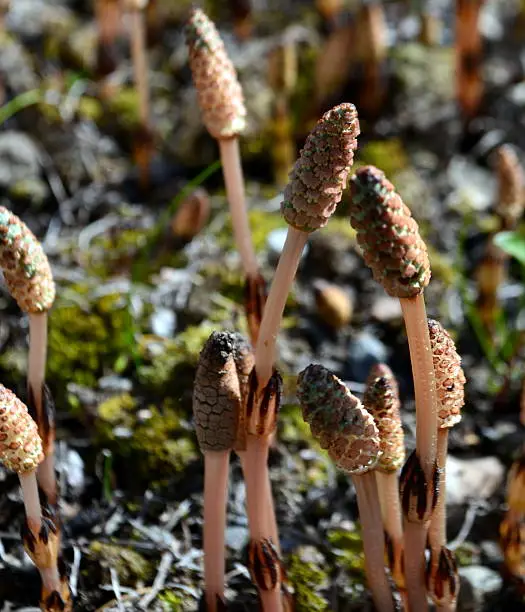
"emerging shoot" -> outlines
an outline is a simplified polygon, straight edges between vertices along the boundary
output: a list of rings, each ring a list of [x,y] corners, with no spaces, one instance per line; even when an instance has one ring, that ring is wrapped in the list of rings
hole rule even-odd
[[[431,551],[431,557],[427,572],[427,584],[429,588],[429,594],[439,610],[448,611],[455,610],[457,596],[459,589],[459,579],[453,553],[446,548],[446,501],[445,497],[446,477],[446,464],[448,440],[448,430],[461,420],[461,409],[464,404],[464,385],[466,381],[459,356],[454,343],[447,331],[435,320],[429,319],[428,323],[438,395],[438,416],[437,463],[439,475],[438,486],[440,493],[431,521],[428,537]]]
[[[243,407],[241,388],[245,385],[243,371],[240,379],[237,365],[249,352],[249,348],[243,337],[238,334],[223,332],[213,332],[201,352],[194,385],[193,406],[197,438],[205,459],[204,506],[204,549],[205,587],[207,610],[217,612],[217,600],[224,601],[224,538],[226,515],[229,460],[231,449],[238,446],[240,438],[242,446],[245,423],[242,415]]]
[[[335,375],[321,365],[310,365],[299,375],[297,394],[302,407],[304,420],[309,423],[312,434],[329,455],[337,466],[351,476],[356,490],[362,532],[367,578],[375,606],[379,612],[394,611],[394,605],[383,562],[385,544],[377,486],[373,471],[381,455],[380,435],[373,418],[360,402]]]
[[[42,443],[35,423],[30,415],[26,406],[8,389],[0,384],[0,462],[8,469],[15,471],[19,475],[26,516],[26,520],[22,530],[22,534],[25,550],[39,570],[42,581],[41,608],[44,612],[54,610],[58,601],[61,610],[71,610],[71,601],[66,576],[58,570],[59,551],[59,533],[57,524],[52,512],[47,512],[43,515],[40,503],[36,475],[36,470],[44,457]]]
[[[379,432],[382,453],[379,458],[375,472],[386,538],[387,555],[392,576],[400,592],[404,595],[405,587],[403,551],[403,525],[399,494],[398,472],[402,466],[405,459],[404,439],[400,411],[400,402],[397,382],[390,368],[384,364],[376,364],[371,370],[366,383],[366,387],[363,399],[363,404],[373,417]]]
[[[372,166],[365,166],[351,178],[351,193],[350,220],[357,233],[357,240],[362,248],[365,261],[372,270],[375,280],[381,283],[390,296],[399,298],[403,312],[409,345],[414,383],[416,410],[416,452],[409,460],[402,473],[401,486],[407,485],[403,508],[407,524],[405,530],[405,574],[410,608],[422,612],[428,609],[424,585],[425,563],[424,552],[428,525],[435,501],[437,414],[437,395],[423,291],[430,281],[430,268],[426,246],[419,233],[418,225],[408,209],[382,171]],[[415,503],[418,511],[413,511]]]
[[[246,112],[242,90],[234,67],[227,54],[222,40],[213,22],[199,9],[193,9],[186,26],[186,35],[189,53],[189,61],[205,126],[212,137],[216,139],[219,145],[227,197],[229,204],[234,236],[244,270],[246,282],[249,287],[255,284],[263,287],[254,249],[252,242],[246,205],[244,181],[240,158],[239,137],[246,127]],[[250,322],[251,342],[256,343],[260,320],[255,323]]]
[[[8,289],[22,310],[29,315],[28,395],[42,441],[45,459],[38,469],[39,484],[46,496],[49,503],[54,506],[57,502],[57,488],[54,470],[54,442],[55,438],[54,411],[51,403],[45,403],[44,390],[47,343],[47,311],[52,307],[55,297],[55,287],[49,262],[38,240],[20,219],[4,207],[0,207],[0,263]]]

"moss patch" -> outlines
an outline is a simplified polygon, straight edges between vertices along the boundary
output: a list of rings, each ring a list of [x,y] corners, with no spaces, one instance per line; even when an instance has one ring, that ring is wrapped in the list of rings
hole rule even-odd
[[[95,560],[99,562],[102,567],[107,569],[114,568],[118,575],[120,583],[124,586],[134,586],[137,581],[145,582],[151,579],[153,574],[151,564],[141,555],[132,549],[104,543],[97,541],[93,541],[89,547],[89,555]]]
[[[358,531],[350,531],[349,530],[333,530],[328,533],[328,541],[332,547],[332,551],[338,560],[338,565],[343,567],[360,582],[364,582],[365,578],[364,561],[364,556],[361,536]]]
[[[322,555],[317,555],[309,554],[309,549],[305,548],[290,556],[288,564],[288,568],[287,572],[289,580],[294,589],[294,594],[295,608],[296,612],[323,612],[329,609],[327,599],[322,595],[322,591],[328,587],[328,576],[321,568],[322,562]],[[321,562],[318,564],[314,561],[317,557]]]

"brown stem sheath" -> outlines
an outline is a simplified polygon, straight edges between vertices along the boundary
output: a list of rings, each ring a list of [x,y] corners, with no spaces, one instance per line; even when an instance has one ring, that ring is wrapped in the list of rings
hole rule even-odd
[[[226,139],[219,139],[219,144],[223,173],[229,205],[234,235],[241,259],[246,277],[254,277],[260,274],[252,242],[246,203],[243,176],[238,137]]]
[[[439,471],[439,489],[440,493],[431,520],[429,528],[428,536],[430,547],[432,551],[432,557],[437,560],[438,559],[441,548],[447,544],[446,529],[446,501],[445,497],[446,483],[446,477],[445,470],[447,454],[448,440],[448,428],[442,428],[438,430],[437,439],[437,464]]]
[[[308,238],[308,233],[289,226],[284,247],[272,283],[264,311],[255,352],[255,366],[258,380],[259,388],[264,388],[272,374],[275,357],[276,340],[287,297],[298,267],[301,255]]]
[[[204,513],[203,536],[204,562],[204,571],[206,594],[206,603],[208,612],[217,612],[217,597],[224,599],[225,549],[224,536],[226,524],[226,517],[227,495],[230,451],[221,451],[217,452],[207,451],[204,455],[205,468],[204,495]]]
[[[270,540],[279,553],[279,540],[267,463],[270,437],[250,435],[248,438],[246,451],[239,453],[243,470],[246,489],[246,500],[251,539],[255,541]],[[276,588],[270,591],[259,590],[263,611],[268,612],[282,612],[282,602],[280,588],[280,582],[278,582]]]
[[[365,561],[365,566],[367,578],[374,602],[378,612],[393,612],[394,608],[392,595],[384,567],[384,549],[385,545],[382,525],[379,499],[376,481],[373,470],[360,475],[353,475],[352,480],[356,489],[360,520],[362,528],[362,533]]]
[[[118,1],[114,0],[96,0],[95,5],[95,12],[98,24],[99,36],[100,41],[109,45],[113,44],[119,33],[120,29],[120,15],[121,9]]]
[[[432,353],[430,342],[424,297],[422,293],[412,298],[400,298],[409,346],[414,384],[416,411],[416,451],[428,483],[432,482],[436,458],[437,432],[438,427],[437,414],[437,396]]]
[[[414,522],[404,521],[404,542],[405,576],[409,606],[410,612],[427,612],[429,608],[427,599],[425,583],[425,555],[424,555],[428,525]]]
[[[39,466],[37,471],[39,484],[46,495],[50,504],[55,505],[57,501],[57,487],[54,469],[54,444],[55,432],[46,421],[47,417],[44,413],[42,392],[45,379],[45,374],[47,350],[47,312],[29,314],[29,349],[27,382],[29,391],[33,399],[37,425],[44,444],[45,458]]]
[[[394,561],[392,569],[392,575],[398,587],[404,583],[402,569],[403,543],[403,522],[399,494],[399,485],[397,473],[393,472],[383,472],[379,470],[375,470],[375,474],[377,485],[384,529],[390,539],[394,556]]]

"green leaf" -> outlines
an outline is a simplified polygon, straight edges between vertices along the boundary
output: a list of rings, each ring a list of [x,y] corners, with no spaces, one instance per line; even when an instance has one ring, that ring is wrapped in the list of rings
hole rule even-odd
[[[505,231],[497,234],[494,238],[494,242],[498,247],[511,256],[517,259],[521,264],[525,266],[525,232],[521,231]]]

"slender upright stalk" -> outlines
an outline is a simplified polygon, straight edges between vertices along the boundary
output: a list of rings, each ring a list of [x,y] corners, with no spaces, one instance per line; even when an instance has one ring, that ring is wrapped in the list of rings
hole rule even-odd
[[[410,611],[425,612],[429,610],[425,582],[425,560],[424,553],[427,535],[426,531],[427,523],[423,529],[421,524],[405,520],[404,525],[405,578],[407,591],[407,597]]]
[[[224,561],[226,513],[230,450],[227,451],[209,451],[204,453],[204,472],[205,476],[204,485],[204,505],[203,530],[204,570],[206,589],[205,597],[208,612],[217,612],[217,598],[224,599],[224,591],[225,559]]]
[[[434,510],[429,528],[428,537],[430,548],[435,559],[437,559],[442,546],[445,546],[447,541],[446,532],[446,494],[439,494],[436,506]],[[437,438],[437,463],[439,475],[439,490],[444,493],[446,489],[446,464],[448,444],[448,428],[439,428]]]
[[[384,551],[385,545],[377,485],[373,471],[381,454],[380,434],[372,416],[339,379],[323,366],[310,364],[298,377],[297,393],[302,409],[304,420],[309,423],[312,434],[335,462],[337,466],[351,476],[356,489],[363,540],[367,578],[374,602],[379,612],[394,612],[394,605],[384,566]]]
[[[259,386],[264,387],[272,374],[273,365],[275,361],[275,351],[277,336],[282,316],[290,288],[296,273],[302,253],[308,239],[308,233],[289,226],[285,243],[272,283],[266,304],[260,329],[259,336],[255,351],[255,364]]]
[[[145,32],[143,10],[137,9],[131,11],[131,45],[133,64],[134,79],[139,99],[139,115],[141,123],[144,127],[149,127],[150,119],[150,105],[148,75],[148,67],[146,55]]]
[[[368,582],[376,608],[380,612],[394,611],[394,607],[391,590],[384,570],[378,571],[384,564],[384,551],[385,545],[378,492],[374,472],[367,472],[361,475],[353,475],[352,480],[357,492],[357,500],[362,528],[363,543],[365,558],[365,566]]]
[[[227,139],[218,139],[227,196],[229,204],[232,224],[236,243],[244,270],[246,276],[253,277],[259,275],[259,269],[252,241],[245,199],[244,180],[242,170],[238,137],[234,137]]]
[[[35,537],[38,537],[42,524],[42,516],[40,502],[38,492],[38,488],[35,470],[28,472],[19,474],[19,478],[21,487],[25,510],[27,523],[29,528]]]
[[[50,422],[50,415],[46,413],[43,403],[43,390],[44,386],[47,348],[47,312],[31,313],[29,317],[29,328],[30,332],[29,341],[28,372],[27,383],[30,396],[33,401],[39,427],[39,432],[44,444],[45,458],[38,468],[38,476],[39,484],[46,496],[48,501],[52,506],[56,506],[58,500],[57,485],[55,473],[54,456],[55,431],[54,422]]]
[[[384,529],[389,539],[389,545],[392,551],[391,568],[392,575],[399,589],[404,592],[403,586],[405,582],[403,568],[403,520],[399,497],[399,483],[397,473],[386,473],[376,469],[375,474]]]
[[[411,298],[400,299],[410,352],[416,407],[416,450],[422,467],[428,480],[432,480],[436,460],[437,434],[438,423],[437,418],[437,401],[436,386],[425,304],[423,293]]]

